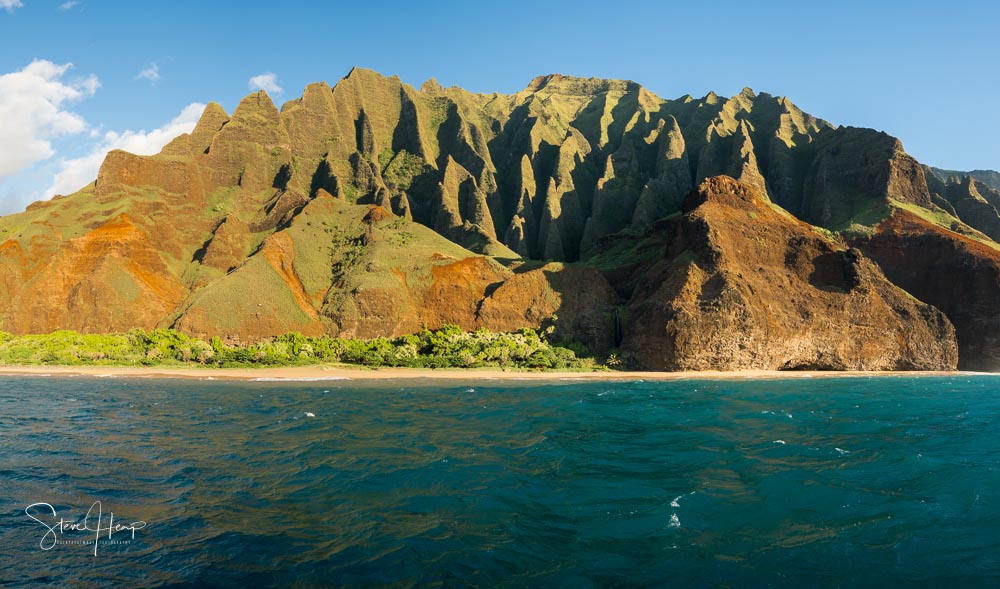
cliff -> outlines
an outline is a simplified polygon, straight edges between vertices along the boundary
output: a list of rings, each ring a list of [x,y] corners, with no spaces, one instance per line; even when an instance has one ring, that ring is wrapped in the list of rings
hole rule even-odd
[[[891,217],[880,224],[873,235],[855,240],[855,245],[880,264],[889,278],[916,297],[942,310],[956,327],[960,367],[967,370],[986,371],[1000,371],[1000,251],[995,246],[946,229],[912,212],[897,209]]]
[[[949,320],[897,287],[944,311],[958,329],[959,365],[990,360],[984,348],[962,344],[981,336],[975,323],[953,317],[967,293],[928,301],[906,285],[892,256],[859,254],[901,210],[931,221],[932,234],[973,241],[992,251],[1000,228],[1000,194],[974,179],[942,181],[906,153],[897,138],[868,129],[837,127],[802,111],[786,98],[745,90],[732,97],[661,99],[634,82],[553,75],[539,77],[515,94],[476,94],[428,81],[420,89],[358,67],[332,86],[319,82],[278,108],[264,91],[248,95],[230,115],[219,104],[209,103],[192,133],[179,136],[154,157],[110,152],[93,184],[0,220],[0,327],[20,334],[68,328],[91,332],[170,326],[192,333],[250,340],[295,331],[362,337],[393,336],[448,323],[493,329],[552,326],[556,337],[582,341],[601,354],[618,346],[648,367],[941,367],[955,365]],[[794,301],[775,289],[781,283],[794,293]]]
[[[889,281],[875,264],[858,251],[800,221],[771,204],[757,187],[719,176],[703,182],[684,202],[685,214],[655,229],[652,236],[662,248],[639,282],[629,303],[630,320],[623,346],[645,368],[664,370],[752,369],[781,370],[833,369],[842,370],[954,370],[958,357],[954,329],[942,312],[917,300]]]

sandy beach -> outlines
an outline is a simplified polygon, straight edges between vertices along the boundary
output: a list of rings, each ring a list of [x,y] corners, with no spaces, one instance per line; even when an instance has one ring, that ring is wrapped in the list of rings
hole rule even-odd
[[[415,379],[460,380],[576,380],[611,381],[706,379],[772,379],[888,376],[932,376],[974,374],[963,372],[817,371],[769,371],[765,370],[676,372],[629,372],[623,371],[585,372],[530,371],[491,369],[470,369],[354,368],[338,366],[316,365],[298,367],[246,368],[134,367],[106,366],[0,366],[0,376],[77,376],[143,378],[172,378],[234,380],[273,380],[277,381]]]

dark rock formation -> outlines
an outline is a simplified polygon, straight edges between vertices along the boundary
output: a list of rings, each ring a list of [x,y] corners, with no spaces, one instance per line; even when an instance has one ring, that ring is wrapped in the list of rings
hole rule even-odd
[[[989,267],[986,254],[961,254],[947,282],[973,290],[949,297],[907,276],[930,263],[921,251],[891,256],[876,246],[893,233],[872,229],[888,215],[908,211],[924,222],[929,243],[976,243],[993,252],[1000,229],[1000,193],[974,180],[941,181],[904,152],[898,139],[869,129],[835,127],[802,111],[788,100],[746,89],[735,96],[663,100],[631,81],[542,76],[514,95],[475,94],[429,81],[418,90],[369,70],[355,69],[335,85],[313,84],[279,110],[262,91],[245,97],[231,116],[211,102],[192,133],[179,136],[154,157],[111,152],[92,185],[0,220],[0,328],[23,333],[68,328],[94,332],[169,325],[193,333],[254,339],[291,331],[353,336],[398,335],[447,323],[494,329],[553,326],[557,337],[581,340],[600,352],[616,345],[615,323],[625,324],[624,348],[645,366],[663,368],[925,368],[954,366],[952,329],[939,313],[890,285],[865,256],[847,248],[841,237],[806,223],[860,238],[892,280],[945,311],[958,327],[963,366],[990,366],[989,346],[1000,327],[984,315],[992,306],[989,288],[968,274]],[[917,228],[896,240],[916,240]],[[707,178],[696,196],[684,198]],[[723,173],[742,183],[714,178]]]
[[[955,326],[959,352],[959,367],[966,370],[1000,371],[1000,250],[976,240],[954,233],[906,211],[898,210],[891,217],[882,223],[872,237],[856,240],[855,245],[880,264],[888,278],[920,299],[942,310]]]
[[[773,207],[756,187],[725,177],[708,179],[684,202],[684,216],[654,229],[663,249],[660,258],[647,270],[633,293],[623,347],[643,368],[667,370],[745,369],[924,370],[954,369],[958,358],[954,330],[942,312],[915,299],[887,280],[878,267],[859,252],[816,232],[814,228]]]

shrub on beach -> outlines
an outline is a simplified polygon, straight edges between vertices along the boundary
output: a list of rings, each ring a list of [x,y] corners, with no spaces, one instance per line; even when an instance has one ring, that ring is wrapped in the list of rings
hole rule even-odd
[[[421,332],[391,339],[383,337],[368,339],[314,337],[292,332],[273,338],[250,343],[226,342],[215,336],[207,341],[165,327],[146,331],[138,328],[122,334],[83,334],[65,330],[46,334],[17,336],[0,331],[0,364],[115,365],[197,365],[233,367],[304,365],[331,362],[377,367],[452,368],[500,367],[542,369],[592,369],[596,367],[594,360],[586,356],[586,348],[574,342],[550,343],[547,333],[526,328],[504,334],[481,330],[466,332],[454,325],[445,325],[437,329],[424,328]]]

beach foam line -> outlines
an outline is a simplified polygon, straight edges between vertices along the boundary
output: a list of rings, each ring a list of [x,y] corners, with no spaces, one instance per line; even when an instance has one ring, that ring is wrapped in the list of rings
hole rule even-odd
[[[320,381],[343,380],[351,380],[350,377],[336,376],[326,376],[322,377],[260,377],[249,379],[250,381],[257,382],[286,382],[290,381],[299,382],[313,382]]]

